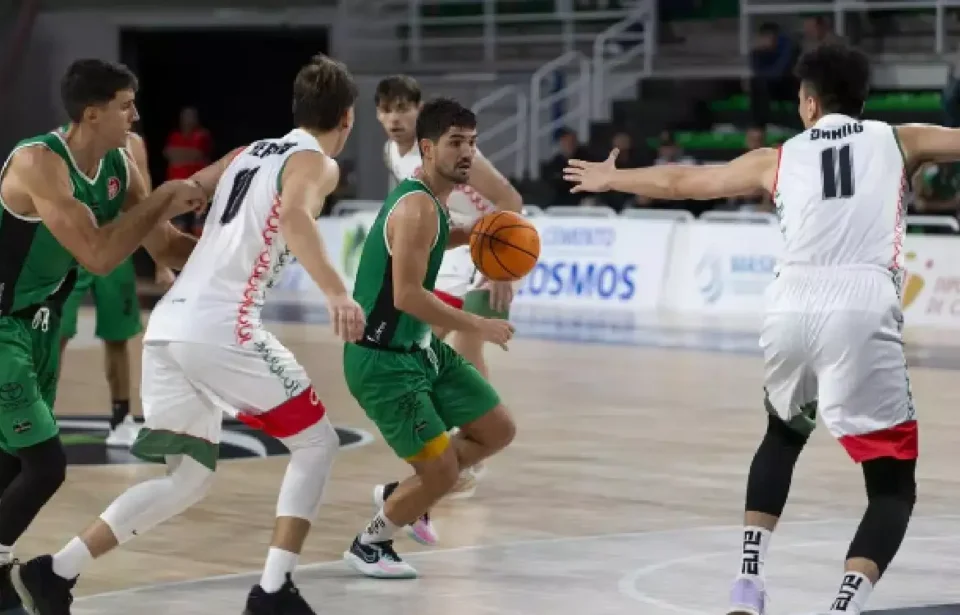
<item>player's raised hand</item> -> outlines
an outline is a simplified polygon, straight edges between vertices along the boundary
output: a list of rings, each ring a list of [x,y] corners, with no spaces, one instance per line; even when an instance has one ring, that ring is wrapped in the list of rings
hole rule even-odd
[[[366,324],[364,312],[360,305],[348,294],[327,297],[329,316],[336,335],[347,342],[354,342],[361,339]]]
[[[614,148],[604,162],[590,162],[576,159],[572,159],[568,161],[563,173],[563,179],[574,184],[570,191],[574,193],[583,192],[603,192],[608,191],[613,174],[616,170],[615,162],[620,150]]]
[[[503,350],[508,350],[507,344],[512,339],[515,329],[508,321],[496,319],[489,319],[483,318],[480,327],[480,335],[483,340],[489,342],[499,345]]]
[[[208,203],[208,198],[206,193],[196,181],[189,180],[170,180],[161,187],[172,191],[172,195],[169,211],[172,218],[190,212],[202,212],[206,207]]]

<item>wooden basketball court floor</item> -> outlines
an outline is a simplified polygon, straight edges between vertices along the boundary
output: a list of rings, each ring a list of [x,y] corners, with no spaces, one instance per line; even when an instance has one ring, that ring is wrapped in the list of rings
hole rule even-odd
[[[396,546],[421,572],[418,581],[379,581],[362,578],[340,562],[342,552],[372,513],[371,486],[407,473],[348,394],[341,375],[340,348],[316,313],[291,307],[273,312],[283,321],[270,326],[306,365],[336,425],[367,431],[376,437],[368,444],[341,451],[296,578],[305,596],[322,613],[438,615],[489,615],[722,613],[737,561],[746,470],[765,427],[755,319],[699,321],[660,317],[607,316],[601,322],[583,315],[518,310],[519,336],[508,351],[488,350],[494,381],[519,423],[514,446],[492,461],[474,499],[441,503],[435,514],[442,545],[430,550],[400,536]],[[211,496],[190,511],[90,566],[80,581],[74,614],[240,614],[248,588],[256,582],[270,536],[276,495],[287,459],[278,456],[224,461]],[[960,603],[960,485],[955,444],[960,436],[960,336],[934,331],[909,330],[911,377],[923,431],[917,512],[899,556],[871,599],[873,610]],[[866,503],[860,471],[821,427],[798,464],[791,500],[768,557],[767,573],[773,614],[825,611],[838,586],[841,560]],[[159,472],[155,465],[71,466],[66,484],[16,547],[20,559],[59,548],[129,485]],[[92,312],[85,308],[78,338],[68,350],[57,407],[58,415],[104,415],[109,403],[99,344],[93,337]],[[135,384],[139,378],[139,342],[134,344]]]

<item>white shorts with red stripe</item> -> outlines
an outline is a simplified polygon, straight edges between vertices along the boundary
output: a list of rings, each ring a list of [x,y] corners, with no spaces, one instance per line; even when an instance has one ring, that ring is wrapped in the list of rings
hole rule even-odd
[[[183,443],[185,438],[216,445],[220,442],[222,414],[227,414],[288,443],[324,417],[325,411],[304,370],[288,350],[266,331],[258,330],[252,341],[242,346],[173,341],[150,341],[144,344],[141,389],[146,437],[154,441],[149,456],[159,457],[165,454],[190,453],[195,448]],[[175,450],[165,451],[155,450],[161,439],[154,434],[162,434]]]
[[[795,265],[786,267],[766,291],[766,309],[760,341],[764,356],[768,410],[801,431],[812,430],[818,412],[832,435],[838,439],[852,459],[857,463],[881,457],[915,459],[918,454],[918,432],[901,335],[903,319],[898,288],[890,273],[876,267],[808,267]]]

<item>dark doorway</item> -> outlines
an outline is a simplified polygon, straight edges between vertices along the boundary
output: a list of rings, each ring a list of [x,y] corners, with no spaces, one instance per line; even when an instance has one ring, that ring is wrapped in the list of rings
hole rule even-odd
[[[184,105],[198,108],[201,123],[212,133],[215,157],[260,138],[281,136],[291,129],[292,82],[299,68],[318,52],[327,53],[328,37],[326,29],[286,28],[266,29],[241,29],[128,30],[121,33],[121,58],[140,78],[138,105],[141,117],[141,129],[149,151],[151,172],[157,185],[165,178],[164,144],[170,132],[176,128],[180,110]]]
[[[150,172],[156,186],[166,179],[166,163],[163,152],[168,135],[177,128],[180,109],[185,106],[197,107],[202,125],[212,134],[214,160],[236,147],[263,138],[283,136],[291,129],[292,82],[299,68],[318,52],[328,53],[328,34],[325,28],[175,29],[126,30],[121,33],[121,60],[135,72],[139,79],[138,106],[141,117],[140,130],[148,149]],[[133,259],[140,276],[153,277],[154,263],[143,250],[138,250]]]

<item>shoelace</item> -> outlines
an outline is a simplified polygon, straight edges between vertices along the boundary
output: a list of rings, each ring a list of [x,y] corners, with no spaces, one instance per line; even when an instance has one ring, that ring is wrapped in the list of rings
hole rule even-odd
[[[380,543],[377,546],[385,558],[393,562],[400,562],[401,560],[399,556],[392,547],[393,540]]]

